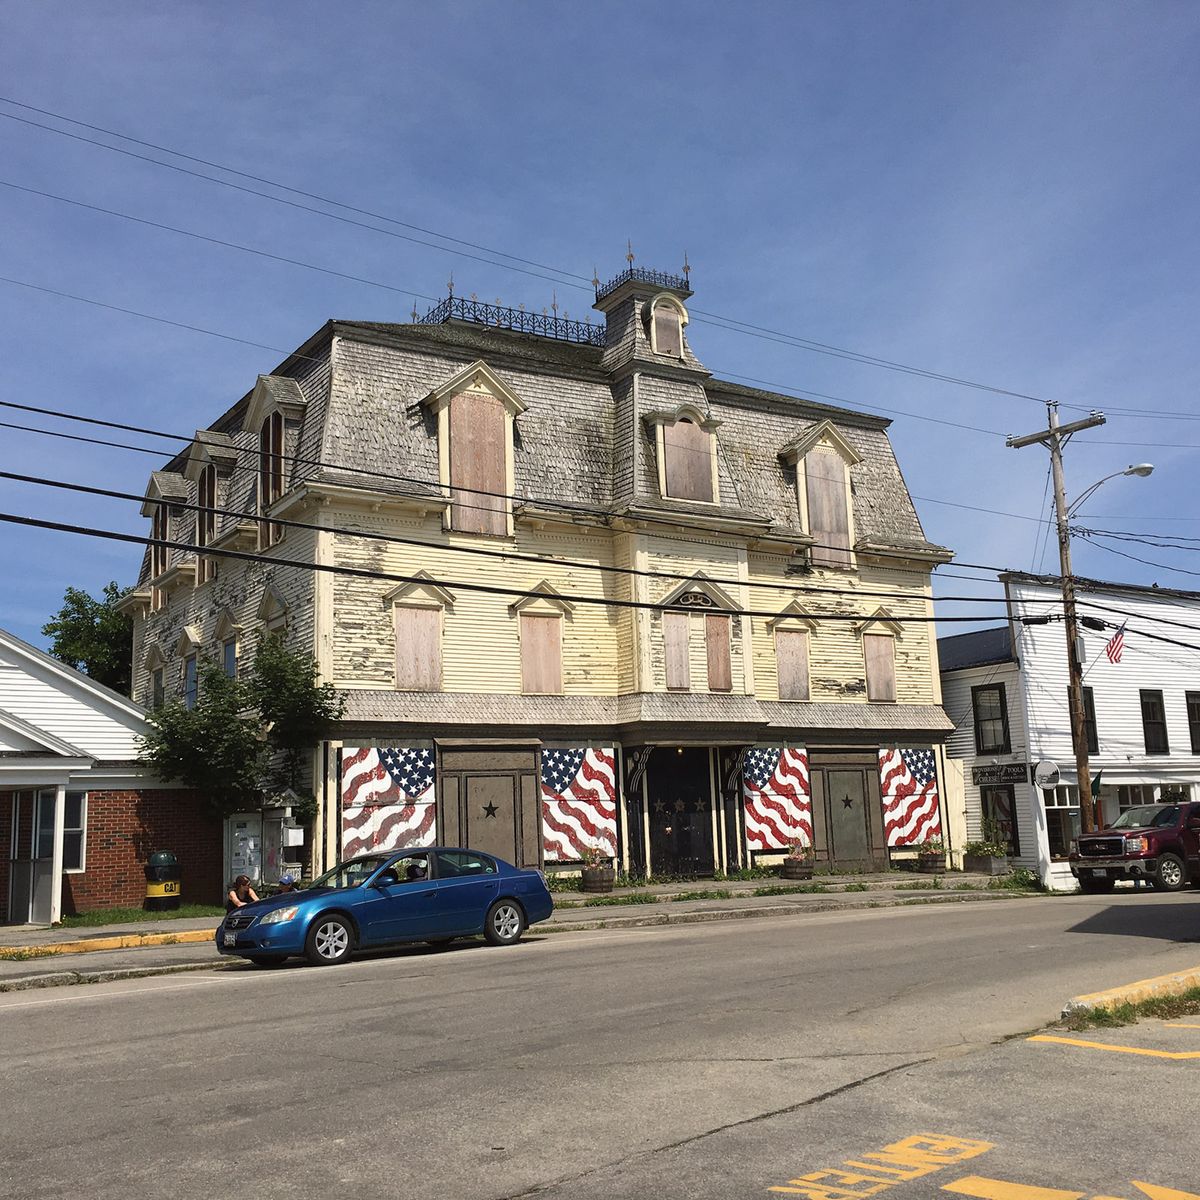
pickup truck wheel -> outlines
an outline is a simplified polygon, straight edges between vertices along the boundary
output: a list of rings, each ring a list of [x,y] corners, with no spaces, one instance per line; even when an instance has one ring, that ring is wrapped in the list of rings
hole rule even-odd
[[[1081,892],[1085,894],[1102,894],[1113,893],[1115,886],[1115,881],[1108,879],[1095,880],[1093,879],[1081,879],[1079,882]]]
[[[1183,861],[1173,854],[1163,854],[1159,860],[1157,873],[1152,882],[1156,890],[1173,891],[1181,890],[1185,885],[1187,877]]]

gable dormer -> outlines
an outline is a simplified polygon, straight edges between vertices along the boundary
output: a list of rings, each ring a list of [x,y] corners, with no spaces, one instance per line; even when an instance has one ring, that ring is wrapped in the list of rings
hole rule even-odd
[[[216,559],[203,554],[202,549],[212,544],[216,537],[218,524],[217,513],[227,488],[227,482],[236,465],[237,453],[232,438],[225,434],[207,430],[198,430],[189,450],[184,475],[195,485],[196,509],[194,542],[199,549],[197,561],[196,582],[201,585],[216,576]]]
[[[810,562],[816,567],[852,568],[853,562],[852,549],[854,542],[851,468],[864,461],[862,455],[828,419],[818,423],[779,450],[778,457],[784,464],[795,467],[797,504],[801,528],[813,539]]]
[[[167,589],[164,585],[172,555],[171,547],[159,543],[173,541],[178,531],[177,526],[188,500],[188,486],[185,477],[178,472],[160,471],[151,474],[141,509],[142,515],[151,519],[151,534],[149,580],[149,609],[156,612],[166,601]]]
[[[690,404],[683,404],[671,411],[659,411],[646,414],[643,420],[654,430],[660,498],[715,504],[719,503],[719,490],[716,431],[720,423]]]
[[[439,483],[451,499],[446,525],[451,530],[497,537],[509,536],[513,531],[512,498],[515,487],[514,435],[516,418],[527,409],[526,403],[481,359],[454,374],[425,397],[423,402],[438,418]]]
[[[288,454],[289,432],[299,425],[304,413],[306,403],[297,381],[288,377],[260,375],[250,397],[243,425],[245,429],[257,434],[259,455],[257,489],[257,509],[260,516],[266,514],[287,488],[290,475]],[[259,548],[266,548],[278,542],[282,535],[282,527],[274,523],[259,522]]]

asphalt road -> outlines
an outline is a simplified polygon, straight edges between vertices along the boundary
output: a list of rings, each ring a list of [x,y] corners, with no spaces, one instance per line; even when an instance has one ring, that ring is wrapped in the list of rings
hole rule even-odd
[[[1051,1021],[1067,996],[1200,964],[1200,895],[1086,897],[828,914],[752,922],[533,936],[514,949],[413,950],[330,969],[233,970],[0,995],[0,1197],[174,1197],[339,1195],[497,1200],[534,1193],[558,1198],[759,1197],[809,1172],[848,1172],[841,1164],[921,1132],[961,1139],[907,1151],[933,1168],[910,1178],[893,1150],[886,1189],[825,1179],[825,1188],[915,1200],[971,1172],[1062,1190],[1057,1197],[988,1191],[993,1200],[1066,1200],[1068,1196],[1141,1196],[1130,1179],[1181,1189],[1200,1180],[1194,1113],[1200,1103],[1200,1060],[1146,1058],[1009,1038]],[[1134,1127],[1138,1136],[1109,1151],[1114,1132]]]

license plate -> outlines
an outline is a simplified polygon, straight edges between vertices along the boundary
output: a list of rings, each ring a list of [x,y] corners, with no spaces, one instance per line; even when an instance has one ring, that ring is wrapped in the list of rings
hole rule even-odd
[[[225,932],[223,938],[223,945],[232,947],[236,945],[237,935],[233,932]]]

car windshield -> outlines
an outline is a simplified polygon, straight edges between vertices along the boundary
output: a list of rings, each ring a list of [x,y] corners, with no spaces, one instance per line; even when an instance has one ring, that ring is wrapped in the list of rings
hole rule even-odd
[[[321,887],[344,888],[361,886],[367,878],[373,874],[389,860],[390,855],[380,855],[360,858],[341,863],[314,880],[309,887],[316,888]]]
[[[1174,825],[1178,818],[1179,808],[1176,804],[1166,806],[1146,806],[1127,809],[1113,822],[1112,828],[1160,828]]]

